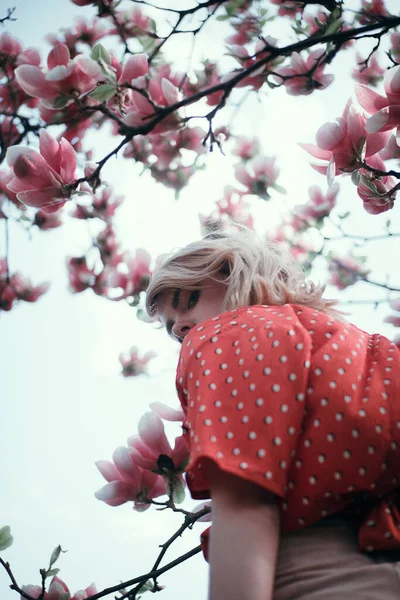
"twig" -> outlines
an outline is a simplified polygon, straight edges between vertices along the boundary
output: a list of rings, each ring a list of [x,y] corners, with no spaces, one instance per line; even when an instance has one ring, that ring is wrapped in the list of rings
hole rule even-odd
[[[24,598],[27,600],[34,600],[34,598],[22,590],[17,583],[17,582],[14,575],[8,562],[5,562],[0,556],[0,563],[4,568],[9,576],[12,583],[10,586],[10,588],[18,593]]]
[[[12,17],[13,14],[16,9],[16,7],[11,8],[7,9],[7,14],[5,17],[1,18],[0,19],[0,24],[2,24],[6,21],[8,20],[11,21],[15,21],[18,19]]]

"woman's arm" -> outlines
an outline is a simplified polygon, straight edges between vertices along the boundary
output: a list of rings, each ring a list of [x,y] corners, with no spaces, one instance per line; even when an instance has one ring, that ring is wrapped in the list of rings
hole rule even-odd
[[[280,531],[279,514],[275,496],[257,485],[223,471],[210,460],[207,465],[207,476],[210,483],[213,505],[213,523],[210,536],[210,593],[209,600],[272,600],[275,570]]]

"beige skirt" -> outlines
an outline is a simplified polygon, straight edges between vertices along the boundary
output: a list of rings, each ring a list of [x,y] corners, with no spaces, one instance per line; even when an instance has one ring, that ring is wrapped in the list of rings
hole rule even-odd
[[[400,552],[375,553],[368,555],[359,551],[357,545],[357,535],[351,526],[344,520],[336,518],[327,520],[316,525],[295,533],[285,534],[281,536],[275,581],[275,588],[273,600],[400,600]]]

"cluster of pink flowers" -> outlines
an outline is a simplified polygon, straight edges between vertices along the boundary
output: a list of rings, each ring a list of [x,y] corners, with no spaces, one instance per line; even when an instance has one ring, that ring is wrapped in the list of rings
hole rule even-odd
[[[138,424],[138,434],[129,438],[127,447],[119,447],[113,454],[113,462],[107,461],[98,461],[96,465],[108,483],[95,494],[97,498],[112,506],[117,506],[132,500],[136,511],[145,511],[150,507],[152,499],[168,494],[173,497],[175,501],[181,501],[184,485],[182,474],[188,462],[188,452],[182,436],[176,437],[174,448],[172,448],[165,434],[164,426],[160,417],[153,412],[148,412],[143,415]]]
[[[336,203],[336,198],[339,191],[339,185],[334,183],[328,190],[326,194],[323,194],[322,190],[317,186],[311,186],[309,189],[309,201],[305,204],[295,207],[292,218],[291,224],[294,229],[298,231],[306,229],[311,225],[319,226],[325,217],[329,216]]]
[[[369,269],[365,268],[366,257],[357,257],[350,255],[344,256],[340,256],[335,253],[330,253],[329,257],[328,268],[330,275],[328,283],[336,286],[339,290],[343,290],[361,280],[365,279],[369,273]]]
[[[41,596],[42,590],[41,586],[31,585],[22,586],[23,592],[32,598],[37,599],[41,597],[45,600],[85,600],[93,595],[97,593],[96,585],[92,584],[84,590],[78,590],[72,597],[68,587],[63,580],[55,576],[52,579],[48,589],[45,593],[43,597]],[[23,596],[19,597],[23,600]]]
[[[151,351],[147,353],[140,357],[136,346],[132,346],[128,353],[121,353],[119,357],[120,362],[122,367],[122,375],[125,377],[129,377],[136,376],[147,373],[147,367],[150,360],[156,356],[156,353]]]
[[[360,84],[376,86],[383,78],[386,69],[381,66],[375,53],[369,59],[367,64],[365,64],[365,61],[359,53],[356,53],[357,66],[353,70],[352,75],[355,80]]]
[[[321,90],[327,87],[333,82],[334,76],[331,74],[324,74],[325,63],[324,60],[325,52],[321,50],[314,50],[305,61],[300,54],[295,52],[291,54],[290,66],[284,66],[274,70],[277,74],[275,78],[277,83],[285,85],[287,93],[291,95],[309,95],[315,90]]]
[[[49,283],[46,282],[34,287],[31,282],[21,274],[17,272],[10,274],[9,271],[7,262],[5,258],[0,258],[0,310],[9,311],[17,301],[34,302],[49,289]]]

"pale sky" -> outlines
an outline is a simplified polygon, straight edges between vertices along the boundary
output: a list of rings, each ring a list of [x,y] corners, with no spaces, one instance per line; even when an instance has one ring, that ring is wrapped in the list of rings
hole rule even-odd
[[[112,509],[94,498],[94,492],[106,483],[93,464],[98,459],[111,459],[112,452],[136,432],[136,424],[152,400],[162,401],[177,407],[174,385],[174,371],[179,349],[163,332],[138,321],[131,307],[106,301],[87,292],[74,296],[66,290],[65,256],[79,255],[90,245],[85,223],[69,220],[63,228],[47,232],[34,232],[30,241],[24,231],[13,228],[10,243],[10,269],[22,271],[36,283],[46,280],[53,282],[50,291],[34,305],[22,304],[0,318],[0,370],[2,385],[0,453],[3,458],[0,468],[0,526],[10,525],[16,542],[1,555],[10,562],[19,584],[40,584],[39,568],[47,566],[52,549],[59,544],[69,551],[59,559],[60,575],[73,593],[95,582],[98,590],[149,571],[158,553],[158,545],[166,541],[182,523],[178,516],[151,509],[143,514],[134,513],[129,505]],[[326,181],[309,167],[307,154],[298,147],[298,142],[312,142],[318,126],[340,115],[353,88],[345,69],[350,62],[347,53],[335,71],[337,79],[330,89],[307,97],[289,98],[282,89],[262,94],[261,102],[253,101],[235,123],[235,128],[248,135],[259,135],[266,155],[277,155],[282,174],[278,182],[289,190],[287,196],[274,195],[270,203],[254,200],[254,212],[260,233],[272,227],[283,207],[307,201],[307,188],[315,183],[326,190]],[[103,177],[127,198],[116,219],[118,235],[125,249],[144,246],[154,256],[199,237],[198,212],[209,214],[226,184],[234,184],[231,159],[215,152],[207,157],[208,168],[195,176],[178,201],[174,200],[173,192],[139,174],[141,170],[121,158],[109,162]],[[82,9],[65,0],[48,0],[15,0],[18,21],[6,27],[27,46],[41,47],[46,57],[43,35],[71,23],[75,15],[94,15],[90,7]],[[204,599],[207,585],[207,566],[200,554],[161,578],[160,583],[167,586],[160,596],[163,600]],[[349,179],[343,184],[337,213],[352,209],[354,216],[351,230],[358,233],[380,232],[387,218],[391,217],[394,230],[400,231],[400,219],[396,210],[377,218],[366,214]],[[151,376],[124,380],[119,374],[118,354],[136,344],[143,353],[154,348],[159,356],[151,364]],[[353,307],[349,319],[367,331],[378,331],[391,337],[395,329],[381,322],[388,309],[386,304],[374,312],[370,306]],[[400,246],[394,239],[391,244],[377,245],[370,258],[374,278],[382,281],[386,272],[395,272]],[[173,545],[166,557],[168,562],[199,543],[199,534],[205,526],[200,524]],[[353,292],[357,298],[384,298],[385,292],[359,284]],[[99,160],[115,142],[105,135],[95,141],[95,160]],[[9,582],[4,571],[0,571],[1,600],[18,597],[7,588]],[[217,37],[212,28],[204,37],[209,56],[214,48]],[[178,426],[170,426],[170,435],[178,435]],[[329,289],[329,295],[338,296],[337,290]],[[196,504],[188,499],[186,508]],[[221,113],[218,123],[225,122]]]

